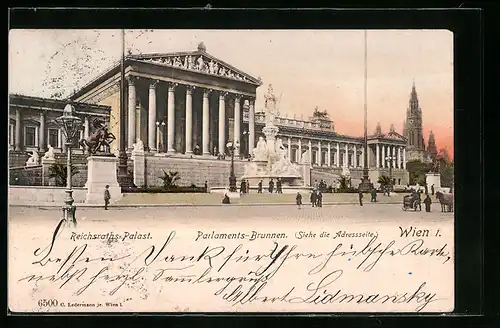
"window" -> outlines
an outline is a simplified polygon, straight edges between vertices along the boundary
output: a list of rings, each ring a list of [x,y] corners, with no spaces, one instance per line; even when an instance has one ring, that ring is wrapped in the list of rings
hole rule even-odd
[[[32,126],[26,126],[25,129],[25,146],[32,147],[36,146],[35,145],[36,135],[36,128]]]
[[[48,131],[48,145],[53,146],[51,147],[57,148],[59,147],[58,136],[58,129],[49,128]]]

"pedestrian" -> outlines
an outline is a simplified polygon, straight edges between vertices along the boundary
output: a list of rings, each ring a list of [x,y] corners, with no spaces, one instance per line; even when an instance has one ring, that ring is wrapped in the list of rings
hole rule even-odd
[[[425,211],[427,212],[431,212],[431,207],[432,201],[428,193],[427,196],[424,201],[425,207]]]
[[[272,178],[269,183],[268,189],[269,193],[273,193],[274,187],[274,182]]]
[[[432,183],[431,190],[431,194],[434,195],[435,193],[434,183],[433,185]]]
[[[302,196],[299,191],[298,193],[297,191],[296,199],[296,203],[298,207],[298,209],[301,209],[302,201]]]
[[[230,200],[227,194],[227,192],[224,196],[224,197],[222,201],[223,204],[230,204]]]
[[[205,192],[206,193],[208,193],[208,184],[206,180],[204,184]]]
[[[363,193],[360,191],[358,192],[359,198],[359,205],[362,206],[363,206],[363,202],[362,201],[363,197]]]
[[[276,193],[282,193],[281,187],[282,188],[281,180],[278,177],[276,184]]]
[[[258,184],[258,193],[261,193],[262,195],[262,190],[263,182],[261,179],[260,182]]]
[[[425,187],[425,193],[427,196],[428,192],[428,185],[426,182]]]
[[[371,202],[377,202],[377,192],[376,188],[372,188],[371,193]]]
[[[246,190],[245,188],[245,193],[249,193],[249,181],[247,180],[245,180],[245,186]]]
[[[240,194],[245,192],[245,181],[246,180],[242,179],[240,185]]]
[[[318,190],[317,193],[316,197],[316,201],[317,207],[322,207],[322,195],[323,197],[321,190]]]
[[[316,192],[317,191],[313,190],[310,196],[310,201],[312,205],[312,207],[315,207],[316,205]]]
[[[105,210],[108,210],[108,205],[111,198],[111,196],[109,190],[109,185],[106,185],[105,188],[104,194]]]

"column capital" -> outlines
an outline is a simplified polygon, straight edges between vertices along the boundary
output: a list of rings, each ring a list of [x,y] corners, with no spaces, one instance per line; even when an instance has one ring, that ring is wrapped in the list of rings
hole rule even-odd
[[[178,83],[168,83],[168,91],[171,92],[175,91],[176,87],[177,89]]]
[[[248,100],[250,105],[254,103],[256,99],[256,97],[254,96],[248,96],[246,97]]]
[[[157,85],[159,82],[158,80],[152,80],[150,83],[149,88],[151,89],[155,89]]]
[[[131,75],[128,75],[126,78],[127,83],[130,85],[135,85],[135,83],[139,78],[139,77]]]
[[[244,95],[238,94],[234,94],[235,100],[236,101],[240,102],[243,96]]]
[[[225,99],[225,98],[228,94],[228,92],[222,91],[220,91],[219,95],[219,99]]]
[[[209,96],[213,91],[212,89],[203,89],[203,97],[208,98]]]
[[[191,95],[194,90],[196,89],[196,86],[190,85],[186,85],[186,93],[190,95]]]

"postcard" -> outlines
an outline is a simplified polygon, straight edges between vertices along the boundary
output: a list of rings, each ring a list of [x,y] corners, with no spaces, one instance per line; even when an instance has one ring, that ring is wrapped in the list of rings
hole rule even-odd
[[[111,312],[168,313],[290,312],[295,313],[446,313],[455,310],[454,271],[453,34],[446,30],[11,30],[9,36],[9,127],[8,304],[11,313],[107,313]]]

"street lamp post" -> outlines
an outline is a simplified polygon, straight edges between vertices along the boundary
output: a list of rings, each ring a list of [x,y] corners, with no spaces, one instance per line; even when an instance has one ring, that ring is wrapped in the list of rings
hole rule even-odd
[[[234,157],[235,149],[239,147],[239,143],[228,142],[226,146],[231,156],[231,168],[229,180],[229,191],[231,192],[235,192],[237,191],[236,182],[236,178],[234,170]]]
[[[66,138],[67,160],[67,175],[65,204],[62,209],[63,211],[63,218],[68,226],[76,227],[76,223],[75,212],[76,208],[73,204],[74,200],[72,196],[72,173],[71,169],[72,165],[71,156],[71,150],[78,132],[82,127],[82,120],[74,115],[75,111],[73,105],[67,104],[64,109],[62,116],[55,119],[55,123],[62,129]]]
[[[363,176],[361,184],[359,186],[360,190],[366,192],[370,191],[372,187],[369,177],[368,149],[367,124],[367,32],[365,29],[364,34],[364,140],[363,145],[364,149],[363,156]]]
[[[166,125],[165,121],[162,121],[161,124],[160,133],[161,145],[160,143],[161,148],[161,152],[165,152],[166,150],[165,148],[164,150],[165,142],[165,129]]]
[[[392,190],[393,181],[392,176],[392,164],[396,157],[392,156],[387,156],[385,159],[386,163],[388,163],[389,169],[389,176],[390,182],[389,186]]]
[[[243,136],[245,148],[244,153],[244,158],[247,158],[249,155],[249,151],[250,151],[248,142],[249,132],[246,130],[243,131]]]

